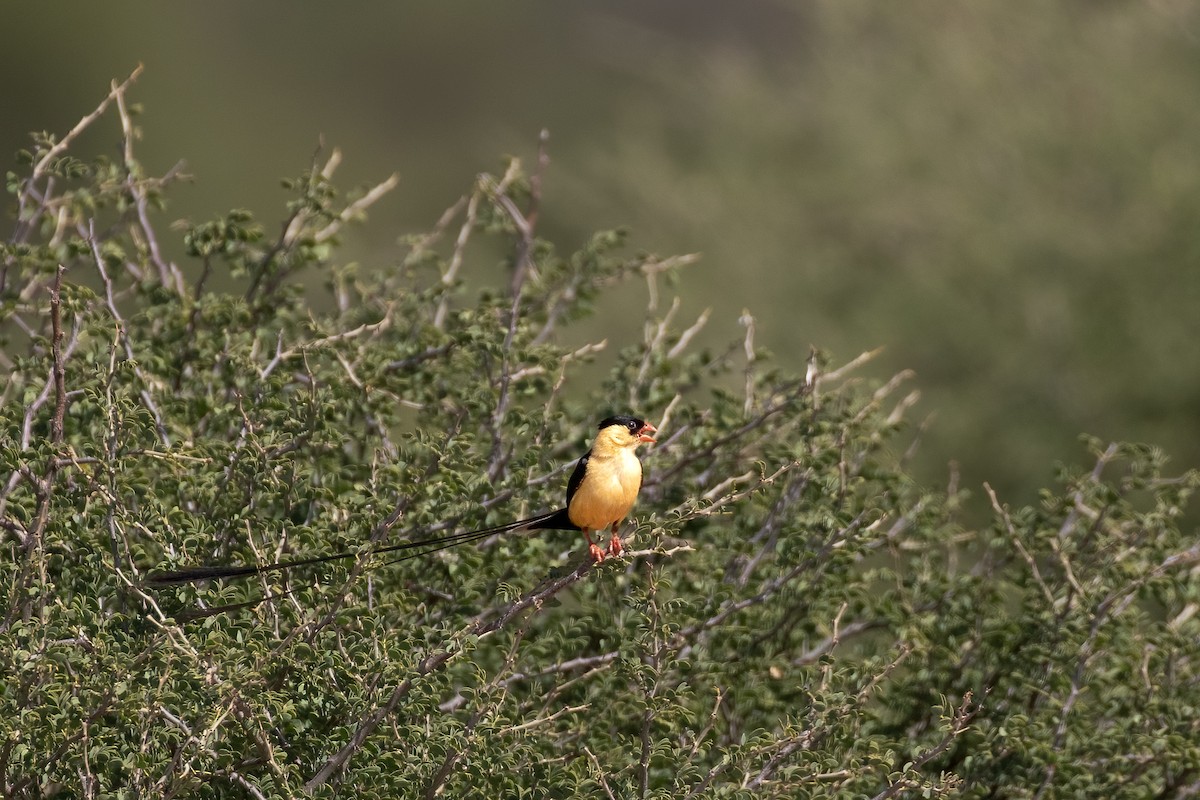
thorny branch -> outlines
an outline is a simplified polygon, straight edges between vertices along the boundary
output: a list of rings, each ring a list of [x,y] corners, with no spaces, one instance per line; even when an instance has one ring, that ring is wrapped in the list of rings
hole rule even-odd
[[[540,180],[534,185],[538,192],[532,195],[530,216],[523,215],[506,193],[519,175],[520,162],[514,159],[500,182],[496,184],[490,176],[485,175],[482,180],[492,199],[508,213],[520,235],[514,262],[514,272],[511,285],[511,305],[508,316],[508,327],[502,347],[499,378],[495,381],[497,388],[497,400],[488,425],[492,438],[492,446],[487,472],[488,480],[495,481],[508,460],[509,452],[502,442],[501,431],[511,398],[510,391],[513,378],[510,354],[520,320],[522,289],[529,272],[529,261],[533,243],[534,226],[540,201]],[[544,130],[539,165],[545,162],[544,148],[547,135]]]
[[[596,568],[590,559],[585,559],[570,571],[547,579],[540,585],[498,611],[489,611],[475,617],[473,621],[455,635],[446,646],[438,648],[418,662],[408,677],[393,689],[386,702],[369,715],[358,727],[348,743],[337,751],[304,785],[305,791],[312,792],[323,785],[349,761],[366,740],[394,710],[400,702],[413,688],[417,680],[441,668],[451,660],[464,652],[465,642],[475,638],[484,638],[504,628],[526,611],[539,609],[558,593],[577,582]],[[653,555],[668,556],[687,548],[674,548],[666,550],[644,550],[627,552],[628,559]]]
[[[149,201],[144,185],[135,175],[137,168],[133,152],[133,143],[136,132],[125,99],[125,92],[129,82],[119,85],[113,80],[111,97],[115,97],[122,126],[124,140],[123,155],[126,174],[125,182],[126,190],[134,200],[140,231],[145,238],[151,261],[158,270],[160,285],[182,295],[185,290],[185,283],[182,273],[174,263],[168,263],[162,256],[156,235],[149,219]]]
[[[57,269],[51,290],[50,303],[52,334],[52,357],[54,384],[55,406],[50,428],[52,444],[58,445],[62,443],[64,434],[64,420],[66,409],[65,369],[62,346],[63,337],[61,307],[61,293],[62,277],[66,268],[60,264]]]
[[[45,560],[41,553],[45,533],[50,517],[51,503],[56,480],[61,464],[56,455],[63,443],[67,398],[61,300],[62,278],[66,268],[59,264],[50,288],[49,312],[51,331],[51,377],[46,386],[53,385],[54,409],[50,422],[50,440],[53,452],[41,477],[35,477],[29,473],[15,472],[9,486],[23,473],[32,483],[37,500],[34,524],[24,535],[23,560],[13,579],[10,605],[2,627],[6,629],[20,616],[27,619],[33,615],[32,603],[26,595],[35,558],[42,577],[41,585],[46,586],[45,573]],[[26,426],[30,428],[34,409],[33,405],[26,412]],[[39,603],[45,600],[42,594]]]
[[[147,409],[152,414],[159,437],[165,447],[170,448],[171,438],[166,428],[163,416],[150,392],[150,381],[142,369],[137,363],[131,342],[128,336],[125,322],[117,306],[113,289],[113,283],[107,272],[92,223],[89,223],[89,240],[95,264],[104,284],[107,307],[118,327],[118,334],[128,362],[133,365],[133,370],[141,385],[139,396]]]

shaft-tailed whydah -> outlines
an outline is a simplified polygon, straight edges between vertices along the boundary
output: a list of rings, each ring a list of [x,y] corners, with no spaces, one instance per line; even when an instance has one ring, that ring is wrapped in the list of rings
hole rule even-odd
[[[641,444],[655,441],[652,435],[658,430],[646,421],[629,416],[613,416],[603,420],[591,449],[579,459],[568,482],[565,507],[529,518],[479,530],[413,540],[357,552],[346,552],[302,558],[263,565],[207,565],[149,574],[147,583],[160,586],[204,580],[243,577],[302,566],[360,557],[365,555],[413,551],[389,563],[428,554],[456,545],[508,532],[530,530],[581,530],[586,538],[590,557],[598,563],[608,555],[619,555],[624,548],[618,530],[634,505],[642,484],[642,468],[635,451]],[[607,552],[594,542],[592,532],[607,530],[611,533]]]

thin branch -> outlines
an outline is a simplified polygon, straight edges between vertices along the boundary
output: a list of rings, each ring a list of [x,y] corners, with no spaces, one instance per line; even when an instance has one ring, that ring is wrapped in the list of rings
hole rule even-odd
[[[993,508],[1004,524],[1011,541],[1029,567],[1031,573],[1046,599],[1048,608],[1054,608],[1056,604],[1055,597],[1042,577],[1039,567],[1031,555],[1021,542],[1017,534],[1007,509],[1001,506],[995,493],[991,486],[985,481],[984,487],[990,499]]]
[[[496,691],[502,675],[511,669],[532,618],[528,618],[515,632],[509,645],[502,667],[494,673],[485,686],[478,694],[482,696],[489,692]],[[441,793],[454,765],[464,756],[465,748],[452,747],[447,752],[440,767],[427,788],[424,796],[426,800],[431,800]],[[468,739],[487,712],[487,704],[481,703],[472,713],[464,729],[464,738]],[[501,698],[505,695],[502,689],[500,693]]]
[[[883,351],[883,347],[864,352],[841,367],[833,371],[819,375],[819,380],[831,381],[835,381],[840,379],[850,372],[867,363],[877,357]],[[807,382],[811,383],[815,381],[810,378]]]
[[[442,294],[433,318],[433,327],[443,331],[449,305],[450,289],[456,280],[464,259],[465,250],[476,223],[478,212],[478,205],[483,196],[482,176],[476,181],[476,187],[467,202],[465,218],[460,228],[449,263],[441,278]],[[451,210],[457,210],[457,204]]]
[[[539,217],[542,193],[542,181],[549,162],[548,148],[549,130],[543,129],[540,133],[536,168],[530,178],[530,201],[528,210],[523,216],[507,196],[501,196],[501,204],[509,213],[521,234],[521,238],[515,258],[514,272],[510,284],[510,294],[516,298],[520,293],[528,274],[533,268],[531,257],[534,241],[534,235]]]
[[[746,359],[745,373],[744,400],[743,414],[748,417],[754,407],[754,367],[756,355],[754,343],[756,331],[756,320],[748,309],[744,309],[739,321],[746,329],[744,344],[744,351]]]
[[[1081,488],[1073,495],[1073,507],[1064,520],[1058,533],[1059,538],[1066,538],[1070,533],[1079,519],[1081,509],[1083,505],[1083,493]],[[1107,465],[1116,455],[1119,449],[1116,443],[1111,443],[1099,457],[1089,477],[1091,483],[1098,484],[1104,469]]]
[[[16,620],[18,612],[27,619],[32,613],[32,599],[26,593],[34,559],[42,550],[45,532],[49,522],[53,491],[60,464],[56,457],[48,459],[43,475],[39,479],[22,471],[14,472],[12,482],[13,487],[18,474],[28,474],[32,481],[37,502],[33,526],[23,535],[24,557],[14,577],[10,604],[2,628],[6,629]],[[57,451],[64,441],[64,422],[67,398],[64,359],[62,344],[61,283],[66,267],[59,263],[50,291],[51,353],[55,406],[50,425],[52,444]],[[37,558],[43,587],[48,586],[45,571],[45,558]],[[38,603],[45,601],[45,592],[38,594]],[[26,422],[32,412],[27,411]]]
[[[512,369],[510,363],[510,356],[520,317],[522,288],[528,272],[528,263],[532,249],[534,228],[532,224],[524,217],[506,193],[519,174],[520,162],[514,158],[501,181],[493,186],[490,176],[485,175],[483,179],[485,186],[489,187],[492,200],[507,211],[521,235],[515,259],[515,269],[511,286],[511,303],[508,318],[508,326],[501,352],[501,368],[496,402],[489,426],[492,438],[492,446],[487,473],[489,481],[496,481],[508,458],[509,453],[502,443],[501,430],[511,398]]]
[[[602,767],[598,759],[585,744],[583,751],[588,757],[595,769],[598,781],[610,800],[616,800],[616,796],[608,783]]]
[[[443,212],[430,231],[416,239],[404,261],[405,265],[413,263],[417,257],[429,251],[433,244],[440,240],[449,224],[463,209],[469,200],[465,194]]]
[[[353,329],[339,332],[317,339],[306,342],[286,350],[281,350],[282,338],[282,331],[277,339],[277,346],[275,355],[260,373],[260,378],[264,379],[269,376],[279,364],[299,355],[350,339],[366,335],[375,335],[385,330],[391,325],[393,306],[389,305],[382,319],[374,323],[365,323]]]
[[[813,746],[815,739],[814,731],[806,730],[786,741],[767,761],[755,777],[745,784],[747,788],[754,789],[768,782],[783,762],[794,753],[799,750],[806,750]]]
[[[117,97],[122,92],[139,77],[143,69],[143,65],[139,64],[125,81],[114,87],[94,111],[82,118],[61,140],[48,150],[46,154],[35,165],[29,180],[31,184],[42,176],[49,165],[55,158],[59,157],[82,132],[100,117]]]
[[[648,298],[647,313],[652,314],[658,309],[658,302],[657,276],[674,268],[688,266],[699,261],[700,253],[691,253],[660,259],[649,259],[641,265],[640,270],[646,279]]]
[[[399,182],[399,175],[394,173],[386,179],[368,190],[362,197],[346,206],[335,219],[314,234],[314,240],[319,243],[326,241],[338,233],[340,229],[356,215],[363,212],[396,187]]]
[[[67,268],[60,263],[57,268],[51,290],[50,303],[52,334],[52,354],[55,400],[55,408],[51,423],[51,441],[57,445],[62,443],[64,434],[64,421],[66,406],[65,369],[63,360],[62,343],[63,336],[61,314],[61,287],[63,274]]]
[[[138,395],[145,406],[151,413],[155,421],[155,426],[160,439],[167,448],[171,447],[171,439],[165,425],[163,417],[149,390],[150,382],[141,367],[137,365],[135,355],[129,338],[124,320],[116,304],[112,281],[107,271],[94,230],[94,220],[89,220],[88,228],[89,242],[95,263],[105,288],[106,303],[110,313],[117,324],[120,338],[127,360],[132,364],[134,373],[142,385]]]
[[[963,697],[961,704],[950,717],[948,730],[937,744],[917,757],[906,772],[917,772],[947,751],[960,735],[967,731],[972,720],[982,709],[982,705],[972,705],[973,695],[969,690]],[[888,800],[906,789],[916,788],[915,782],[910,778],[903,777],[891,783],[871,799],[874,800]]]
[[[502,687],[507,688],[518,683],[567,672],[591,669],[598,666],[608,665],[615,661],[619,655],[618,650],[593,656],[582,656],[560,662],[532,673],[514,673],[502,682]]]
[[[834,633],[811,646],[805,651],[792,659],[791,664],[798,667],[810,666],[835,649],[842,641],[867,631],[884,627],[885,623],[881,621],[858,620],[847,624],[839,630],[835,627]],[[847,606],[844,603],[838,617]]]
[[[546,716],[533,719],[523,723],[506,728],[506,732],[515,732],[527,730],[532,728],[558,719],[569,714],[574,714],[589,710],[591,707],[590,703],[574,706],[565,706]]]
[[[31,445],[39,411],[48,401],[57,384],[57,366],[52,356],[45,381],[36,398],[26,407],[23,419],[20,446],[22,450],[28,449]],[[13,470],[0,493],[0,516],[5,512],[9,497],[24,477],[38,491],[39,482],[27,468]],[[63,364],[70,359],[80,341],[80,323],[77,316],[73,323],[70,337],[64,350],[60,345],[59,359]],[[26,535],[18,534],[23,544],[26,542]],[[69,400],[72,393],[66,392],[62,398]],[[53,338],[53,322],[50,329]],[[31,330],[31,336],[37,335]],[[48,289],[54,291],[53,286]],[[8,528],[17,532],[15,528]]]
[[[149,204],[145,189],[134,173],[135,161],[133,151],[133,143],[136,136],[136,131],[125,101],[125,85],[119,85],[113,80],[111,96],[116,100],[123,133],[123,157],[126,174],[126,189],[134,200],[139,225],[146,242],[150,257],[159,274],[159,281],[162,286],[182,295],[185,289],[182,273],[174,263],[168,263],[162,256],[154,229],[150,223],[148,210]]]

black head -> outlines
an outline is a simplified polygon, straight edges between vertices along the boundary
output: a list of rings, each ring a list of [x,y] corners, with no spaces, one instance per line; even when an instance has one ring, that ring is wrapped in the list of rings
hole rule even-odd
[[[614,426],[624,428],[632,438],[624,441],[633,442],[634,447],[641,443],[652,443],[656,440],[652,436],[657,430],[654,426],[641,419],[629,416],[619,415],[606,418],[600,422],[598,428],[603,431]]]
[[[598,428],[600,430],[616,425],[622,426],[628,429],[630,433],[636,435],[646,424],[644,420],[624,415],[619,415],[606,418],[599,423]]]

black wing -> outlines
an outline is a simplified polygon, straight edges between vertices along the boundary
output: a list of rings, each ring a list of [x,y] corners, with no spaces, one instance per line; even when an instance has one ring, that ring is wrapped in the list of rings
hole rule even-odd
[[[566,504],[569,509],[573,497],[584,479],[587,470],[587,466],[591,453],[590,449],[585,455],[580,458],[568,482],[566,500]]]

